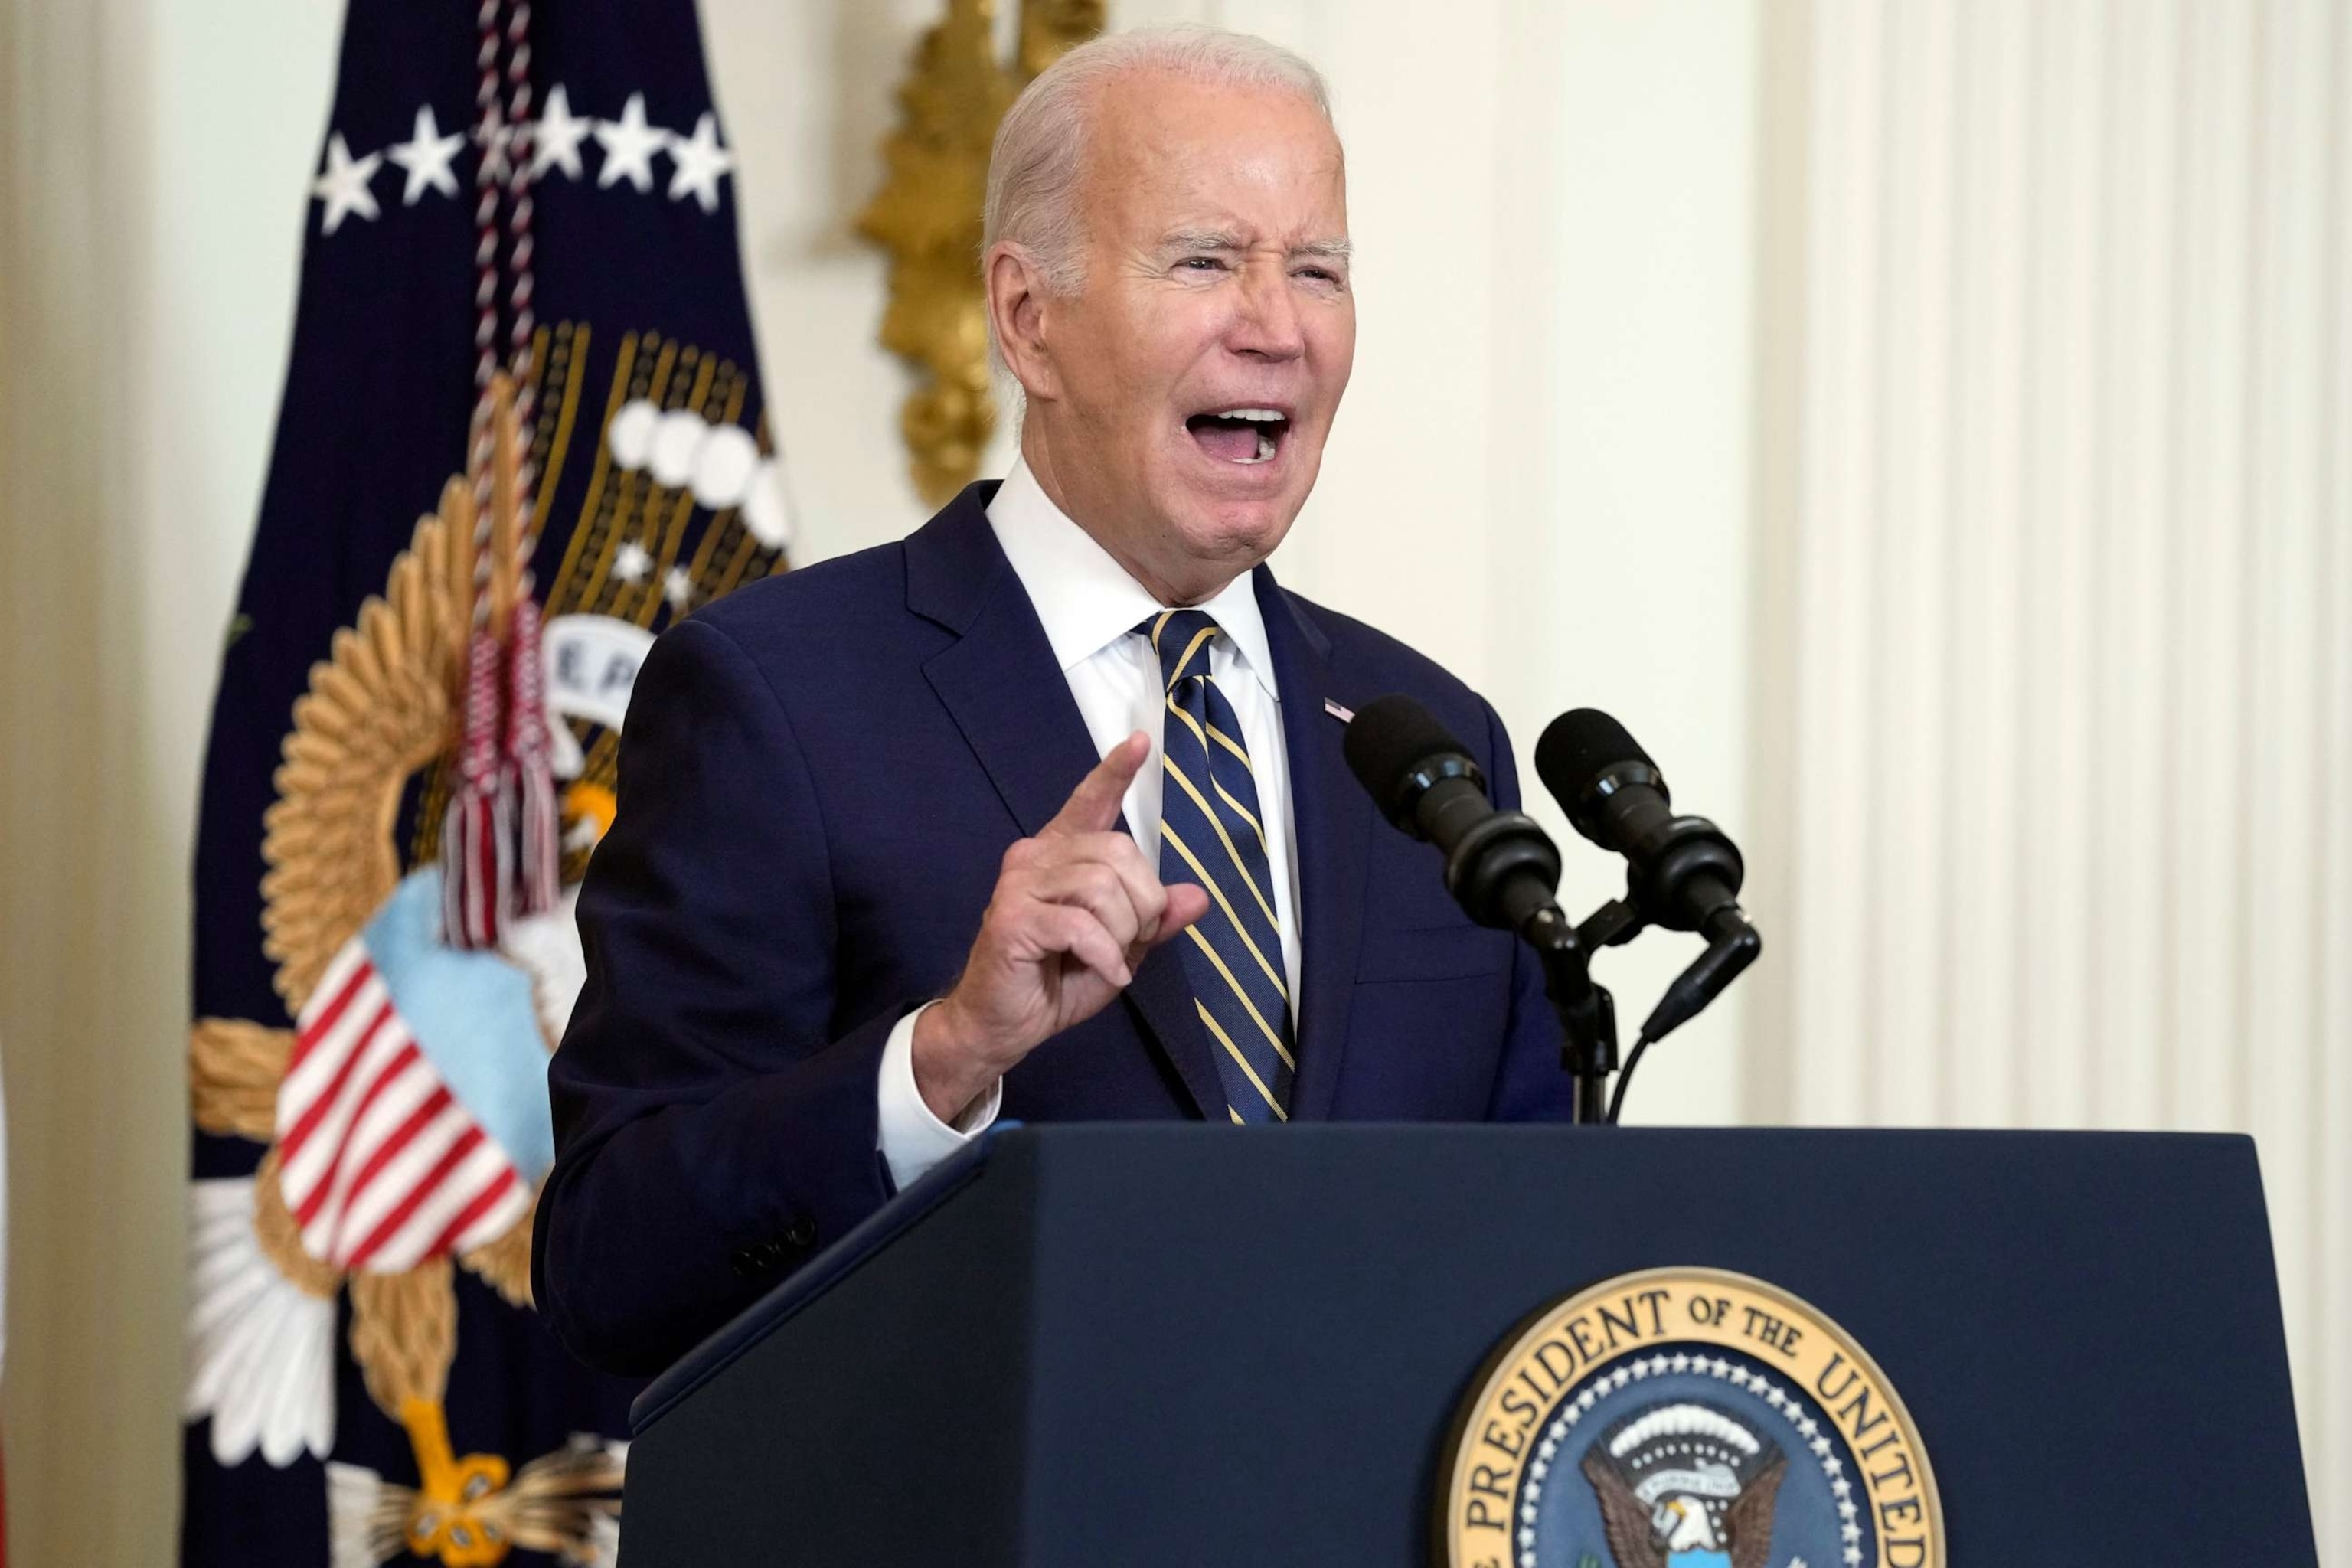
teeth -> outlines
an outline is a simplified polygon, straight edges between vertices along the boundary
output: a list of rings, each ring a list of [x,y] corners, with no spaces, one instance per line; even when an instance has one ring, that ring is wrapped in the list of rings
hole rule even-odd
[[[1255,455],[1252,458],[1236,460],[1244,464],[1262,463],[1276,456],[1276,444],[1268,435],[1262,431],[1258,435],[1258,444]]]
[[[1283,423],[1286,416],[1276,411],[1260,408],[1237,408],[1218,413],[1214,417],[1264,422]]]

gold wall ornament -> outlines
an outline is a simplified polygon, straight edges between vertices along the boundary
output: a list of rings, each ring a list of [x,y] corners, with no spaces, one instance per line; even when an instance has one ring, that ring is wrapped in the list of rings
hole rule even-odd
[[[1106,0],[1028,0],[1023,6],[1020,22],[1017,66],[1024,84],[1044,70],[1072,47],[1101,33],[1106,25]]]
[[[989,365],[979,250],[989,153],[999,121],[1021,88],[1073,46],[1102,31],[1105,0],[1028,0],[1023,5],[1015,58],[1009,67],[998,58],[994,0],[949,0],[947,14],[918,44],[910,74],[898,90],[903,120],[883,144],[888,177],[858,219],[858,230],[891,253],[888,301],[879,333],[882,345],[912,363],[921,379],[902,405],[900,422],[914,485],[928,503],[941,504],[974,478],[997,419]]]

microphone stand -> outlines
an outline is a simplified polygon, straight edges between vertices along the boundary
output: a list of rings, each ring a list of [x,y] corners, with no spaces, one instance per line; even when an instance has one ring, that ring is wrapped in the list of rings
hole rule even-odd
[[[1410,831],[1446,847],[1445,886],[1477,923],[1516,931],[1536,950],[1544,967],[1547,994],[1563,1029],[1563,1067],[1574,1079],[1574,1121],[1581,1125],[1610,1123],[1609,1080],[1621,1068],[1613,996],[1593,980],[1589,958],[1601,948],[1627,942],[1652,923],[1643,909],[1645,884],[1630,879],[1628,897],[1605,903],[1580,924],[1571,925],[1553,899],[1559,872],[1559,853],[1547,834],[1523,813],[1486,810],[1465,825],[1458,820],[1465,808],[1487,806],[1481,790],[1455,790],[1434,815],[1457,814],[1453,827],[1421,820],[1439,796],[1435,784],[1423,786]],[[1679,976],[1644,1023],[1640,1043],[1653,1043],[1698,1013],[1756,957],[1761,943],[1735,901],[1740,871],[1736,850],[1703,819],[1682,817],[1665,825],[1694,846],[1679,861],[1669,859],[1650,874],[1656,885],[1694,890],[1708,910],[1702,927],[1708,949]],[[1480,782],[1466,757],[1439,760],[1458,769],[1450,777]]]
[[[1547,994],[1564,1029],[1562,1066],[1575,1079],[1574,1120],[1577,1124],[1610,1124],[1608,1080],[1621,1067],[1613,996],[1591,977],[1590,956],[1600,949],[1629,942],[1651,923],[1629,900],[1612,900],[1573,928],[1555,905],[1541,910],[1522,927],[1522,934],[1538,951],[1545,968]],[[1703,929],[1707,947],[1677,978],[1643,1026],[1643,1039],[1653,1043],[1697,1014],[1759,954],[1760,940],[1727,892]]]
[[[1543,907],[1522,927],[1521,935],[1538,951],[1546,976],[1546,992],[1563,1029],[1562,1066],[1575,1080],[1574,1122],[1599,1126],[1607,1122],[1608,1080],[1619,1067],[1615,1013],[1612,994],[1592,980],[1589,956],[1595,948],[1628,939],[1640,921],[1628,906],[1613,901],[1580,926],[1571,926],[1557,906]],[[1630,919],[1633,929],[1618,929]]]

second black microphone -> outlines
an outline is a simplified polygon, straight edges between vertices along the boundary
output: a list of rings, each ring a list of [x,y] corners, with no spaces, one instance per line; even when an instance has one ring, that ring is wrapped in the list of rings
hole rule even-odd
[[[1349,766],[1388,819],[1401,830],[1435,845],[1446,857],[1445,885],[1474,921],[1487,927],[1521,932],[1537,915],[1557,908],[1554,900],[1560,867],[1558,850],[1541,826],[1520,812],[1497,810],[1486,793],[1486,778],[1465,747],[1427,709],[1412,698],[1392,694],[1366,705],[1349,724],[1343,747]]]

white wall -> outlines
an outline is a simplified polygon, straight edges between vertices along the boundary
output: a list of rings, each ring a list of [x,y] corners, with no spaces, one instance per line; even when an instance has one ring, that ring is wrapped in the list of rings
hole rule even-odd
[[[1275,565],[1295,585],[1416,643],[1490,695],[1514,733],[1528,793],[1563,845],[1566,899],[1580,914],[1622,889],[1622,870],[1570,833],[1532,774],[1532,748],[1549,719],[1575,705],[1607,708],[1661,759],[1680,802],[1739,831],[1745,752],[1740,668],[1747,631],[1748,336],[1756,8],[1721,1],[1574,6],[1528,1],[1433,12],[1423,5],[1302,5],[1287,37],[1328,69],[1349,155],[1361,329],[1357,372],[1318,491]],[[1733,1120],[1739,1100],[1738,993],[1645,1063],[1633,1120],[1702,1123]],[[1657,932],[1597,963],[1621,1001],[1625,1041],[1696,941]],[[1229,4],[1212,18],[1246,26],[1251,7]]]

